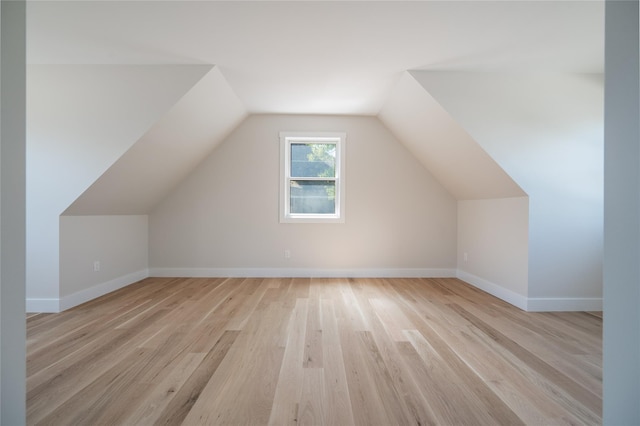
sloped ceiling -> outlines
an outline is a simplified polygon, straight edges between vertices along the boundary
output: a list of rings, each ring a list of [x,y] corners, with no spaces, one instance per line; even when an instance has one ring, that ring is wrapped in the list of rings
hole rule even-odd
[[[57,217],[174,105],[212,66],[198,65],[30,65],[27,70],[27,194],[31,213],[54,210]]]
[[[476,199],[513,197],[526,195],[522,190],[497,164],[453,119],[407,71],[402,77],[379,114],[381,120],[431,172],[453,196],[459,199]]]
[[[145,214],[158,202],[206,156],[228,134],[246,117],[245,109],[217,68],[213,68],[180,99],[169,112],[165,115],[64,212],[65,215],[116,214]]]
[[[602,74],[559,73],[493,73],[461,71],[413,71],[412,75],[465,130],[530,194],[539,187],[576,194],[583,198],[601,200],[603,196],[603,126],[604,82]]]
[[[603,73],[604,13],[603,1],[426,1],[422,2],[262,1],[117,1],[29,1],[27,7],[27,60],[33,64],[215,64],[214,76],[206,76],[220,85],[209,93],[225,93],[208,106],[195,99],[205,88],[190,93],[119,161],[67,210],[68,214],[97,214],[145,212],[170,189],[197,157],[209,151],[243,114],[259,113],[377,115],[456,197],[463,199],[522,195],[522,190],[433,99],[431,89],[416,83],[406,71],[437,70],[592,73]],[[178,112],[196,110],[196,104],[211,110],[211,124],[202,116]],[[232,99],[228,112],[220,114],[220,99]],[[172,170],[162,179],[152,163]],[[174,169],[166,165],[172,155],[182,164]],[[129,192],[121,190],[134,180]],[[175,129],[190,129],[178,136]],[[183,154],[176,146],[188,147]],[[203,142],[207,134],[209,146]]]

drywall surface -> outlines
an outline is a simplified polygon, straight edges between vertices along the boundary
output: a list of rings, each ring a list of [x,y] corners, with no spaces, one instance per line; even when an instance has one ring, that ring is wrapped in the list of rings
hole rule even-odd
[[[55,310],[59,295],[59,215],[161,117],[205,74],[210,70],[212,66],[165,66],[113,65],[35,65],[28,67],[27,76],[27,300],[32,310],[43,311]]]
[[[603,425],[640,425],[640,405],[638,399],[640,392],[640,170],[640,20],[639,2],[606,1],[606,58],[605,131],[605,192],[604,292],[603,373]]]
[[[0,2],[0,38],[1,42],[0,61],[0,209],[0,425],[26,425],[26,353],[25,288],[25,126],[26,119],[25,110],[26,2],[22,1]]]
[[[377,116],[455,198],[459,200],[472,199],[488,199],[504,197],[515,197],[527,195],[482,148],[409,73],[405,71]]]
[[[60,290],[61,298],[105,284],[131,275],[146,272],[148,263],[148,220],[146,215],[139,215],[123,216],[60,216]]]
[[[410,153],[390,133],[375,117],[356,117],[270,115],[253,115],[248,118],[162,202],[150,213],[150,274],[170,274],[172,269],[195,275],[202,269],[227,273],[251,273],[247,269],[258,268],[290,274],[294,270],[319,273],[335,271],[412,270],[439,269],[454,270],[456,263],[456,201]],[[346,132],[346,222],[342,224],[279,224],[279,135],[280,131],[303,131]],[[284,250],[290,250],[290,258],[285,258]]]
[[[199,81],[140,139],[65,210],[64,215],[80,215],[147,214],[154,205],[162,199],[246,117],[245,109],[218,69],[214,67]]]
[[[536,299],[600,299],[602,295],[603,182],[603,75],[498,73],[486,72],[419,72],[411,73],[423,86],[507,172],[529,196],[529,297]]]
[[[528,235],[529,209],[527,197],[477,200],[463,200],[458,202],[458,276],[480,287],[486,286],[485,290],[525,309],[528,289]]]

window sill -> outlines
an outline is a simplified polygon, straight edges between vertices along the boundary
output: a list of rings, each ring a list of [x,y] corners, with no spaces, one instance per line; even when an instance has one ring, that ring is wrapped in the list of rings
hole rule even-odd
[[[280,218],[280,223],[314,223],[318,224],[327,223],[345,223],[345,218],[334,215],[289,215]]]

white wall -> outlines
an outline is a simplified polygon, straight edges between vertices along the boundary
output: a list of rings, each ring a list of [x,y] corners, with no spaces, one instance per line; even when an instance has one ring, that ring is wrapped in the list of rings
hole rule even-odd
[[[144,215],[123,216],[60,216],[60,303],[63,310],[139,280],[148,276],[148,217]],[[100,262],[99,271],[94,270],[95,261]]]
[[[529,214],[528,197],[476,200],[462,200],[458,202],[458,277],[523,309],[527,309],[528,281],[528,232]]]
[[[529,197],[529,308],[533,310],[592,310],[601,309],[602,297],[603,186],[603,75],[470,72],[411,72],[416,78],[523,189]]]
[[[27,307],[31,311],[55,311],[59,294],[59,215],[135,142],[209,70],[212,66],[70,65],[31,65],[27,71]]]
[[[150,213],[150,266],[152,275],[281,274],[329,275],[334,274],[402,274],[417,275],[434,274],[453,275],[456,264],[456,202],[432,176],[389,132],[375,117],[255,115],[248,118],[166,199]],[[279,131],[338,131],[347,133],[346,152],[346,224],[279,224]],[[284,249],[291,250],[291,259],[284,258]]]

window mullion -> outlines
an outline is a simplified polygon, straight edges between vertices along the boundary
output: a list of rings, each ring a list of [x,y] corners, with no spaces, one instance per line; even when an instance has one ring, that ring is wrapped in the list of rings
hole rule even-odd
[[[291,180],[302,181],[335,181],[339,178],[335,177],[290,177],[288,178],[291,182]]]

